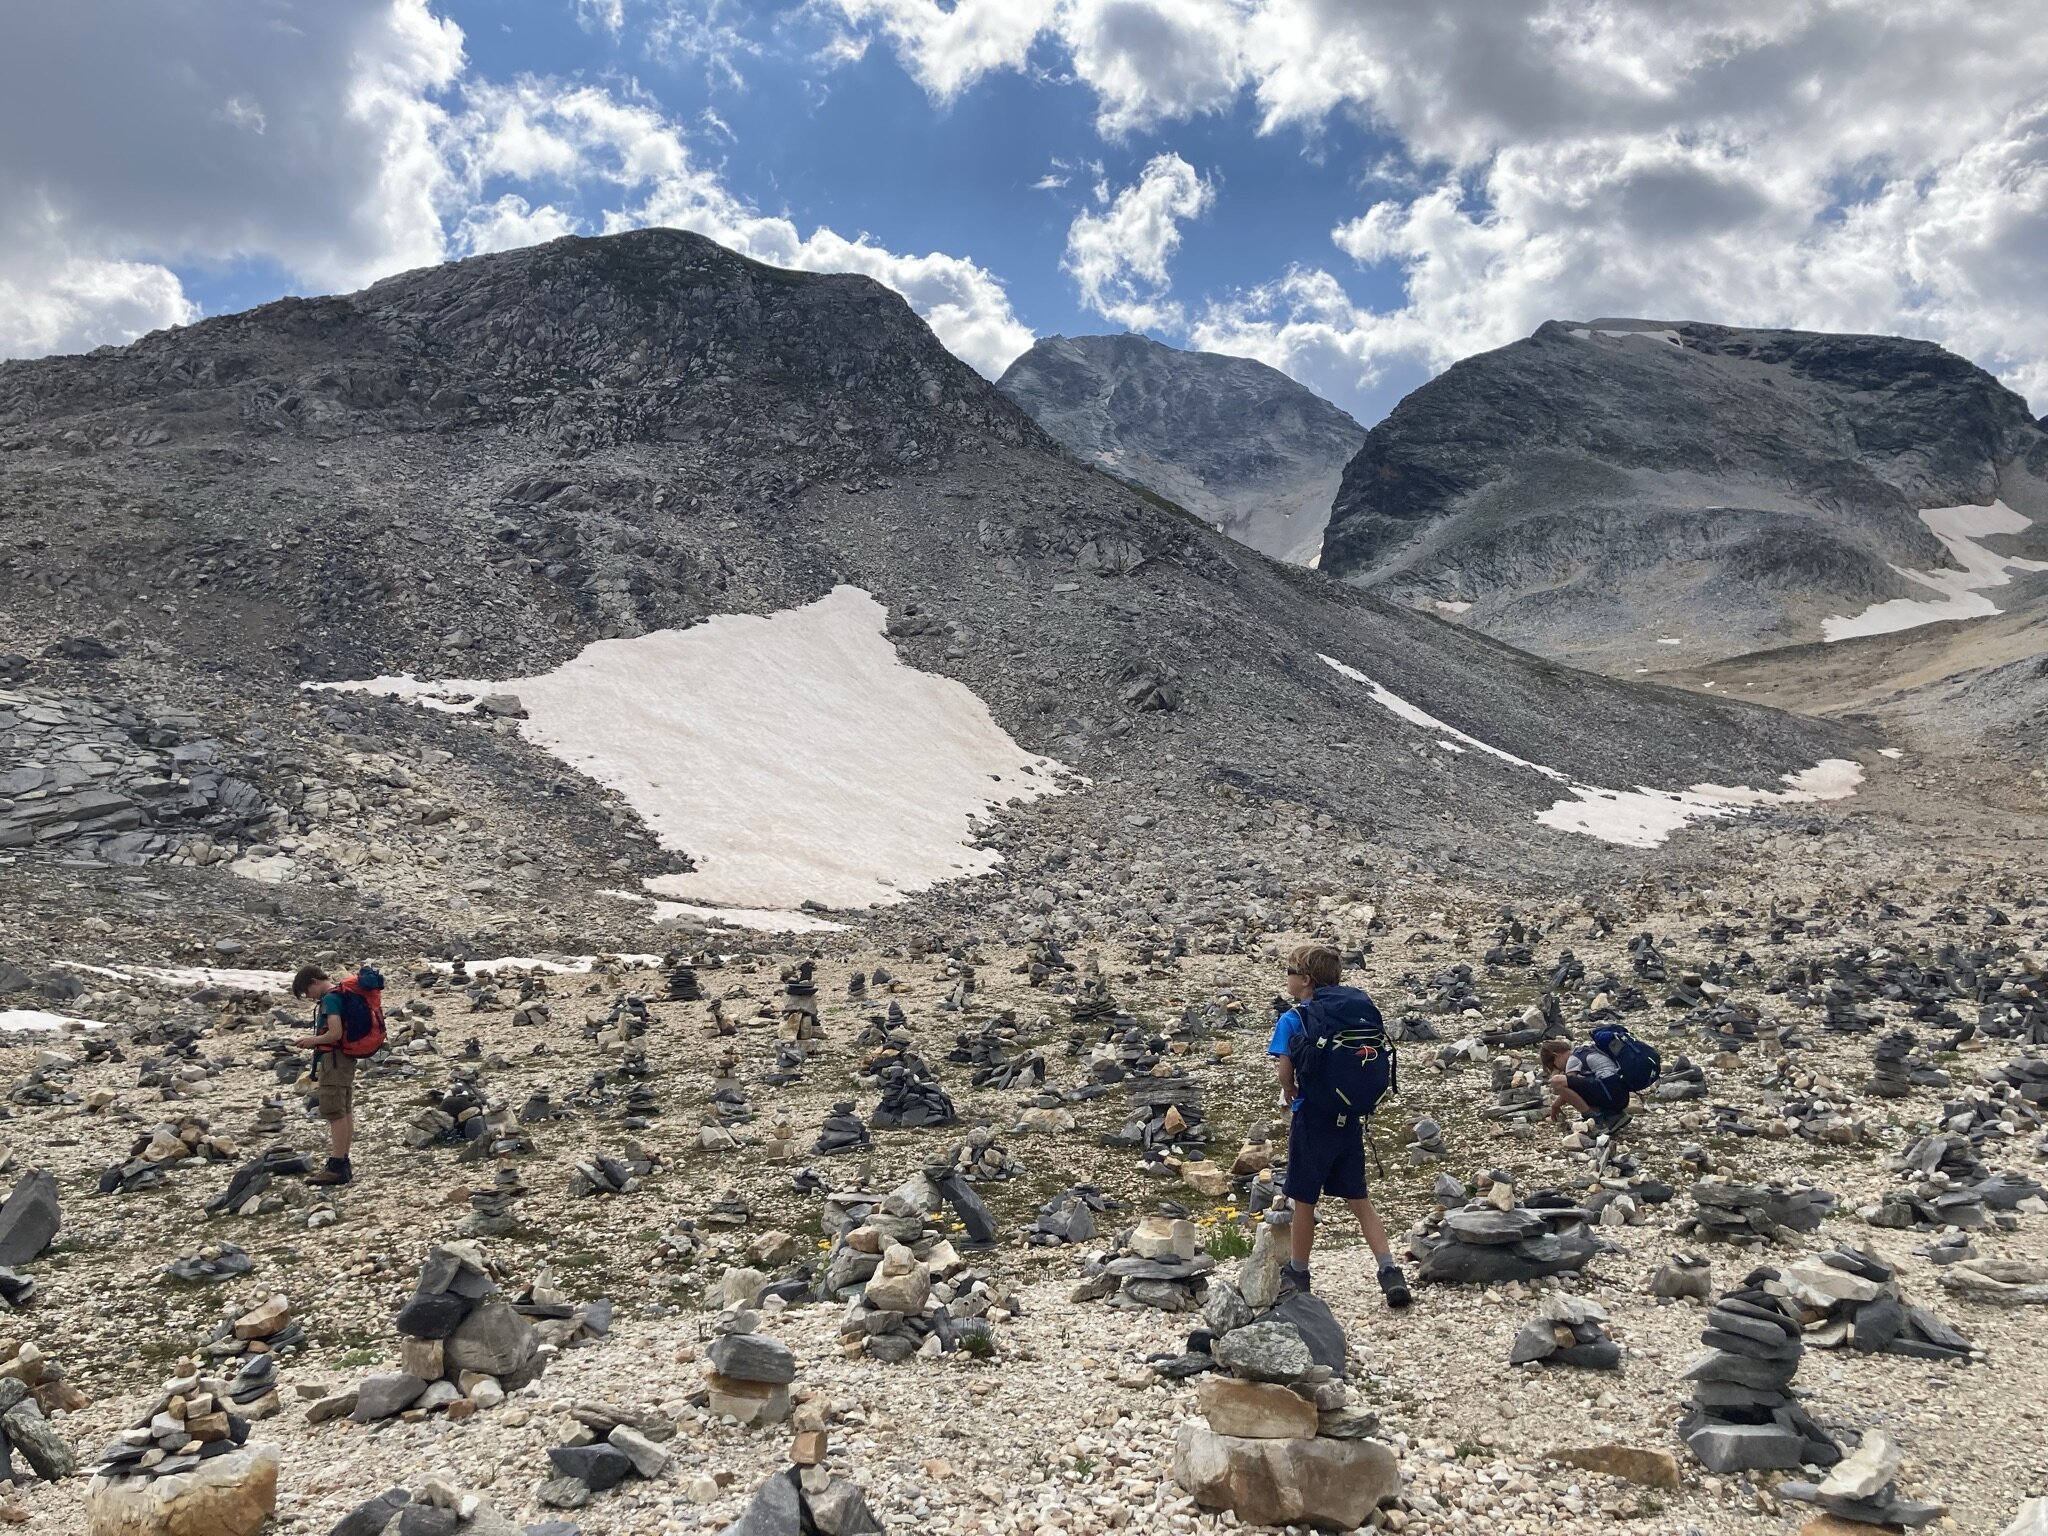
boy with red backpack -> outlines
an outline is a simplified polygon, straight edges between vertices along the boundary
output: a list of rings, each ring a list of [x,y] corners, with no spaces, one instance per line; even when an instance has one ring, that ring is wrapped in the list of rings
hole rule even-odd
[[[351,1154],[354,1088],[357,1063],[381,1047],[385,1036],[381,1000],[384,978],[368,965],[336,985],[317,966],[305,965],[294,975],[293,995],[315,1003],[314,1032],[293,1042],[297,1048],[313,1050],[319,1113],[328,1126],[331,1152],[324,1167],[308,1176],[308,1184],[345,1185],[352,1181]]]

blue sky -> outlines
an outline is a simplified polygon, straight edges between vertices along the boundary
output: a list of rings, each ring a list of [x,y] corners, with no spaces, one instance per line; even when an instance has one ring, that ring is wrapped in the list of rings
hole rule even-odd
[[[344,291],[400,269],[556,236],[663,223],[696,229],[761,259],[813,270],[859,270],[899,288],[952,350],[991,376],[1036,336],[1142,329],[1164,341],[1261,357],[1370,422],[1430,373],[1554,318],[1624,314],[1926,335],[1979,361],[2048,409],[2048,38],[2021,0],[1938,0],[1905,12],[1876,0],[1824,0],[1793,10],[1769,0],[1512,0],[1456,10],[1411,0],[913,0],[152,0],[71,0],[0,19],[0,356],[77,349],[293,293]]]

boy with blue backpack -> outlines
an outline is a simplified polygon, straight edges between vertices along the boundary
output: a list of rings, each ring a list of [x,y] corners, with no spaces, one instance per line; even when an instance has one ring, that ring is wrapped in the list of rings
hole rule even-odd
[[[1316,1204],[1327,1193],[1349,1206],[1377,1261],[1379,1285],[1390,1308],[1405,1308],[1413,1297],[1391,1252],[1385,1226],[1369,1198],[1365,1170],[1366,1122],[1382,1096],[1396,1086],[1394,1053],[1377,1006],[1363,990],[1341,986],[1341,956],[1327,945],[1298,946],[1287,958],[1286,991],[1293,1004],[1278,1019],[1268,1048],[1291,1119],[1283,1194],[1292,1202],[1291,1255],[1282,1279],[1303,1294],[1311,1290],[1309,1264],[1316,1228]]]
[[[1545,1041],[1538,1054],[1554,1100],[1546,1120],[1556,1120],[1568,1107],[1591,1119],[1596,1129],[1604,1133],[1618,1132],[1630,1122],[1629,1100],[1632,1094],[1653,1087],[1661,1075],[1661,1057],[1657,1051],[1620,1025],[1603,1025],[1593,1030],[1590,1043],[1576,1048],[1561,1040]]]
[[[330,1150],[325,1166],[309,1175],[306,1182],[316,1185],[346,1185],[352,1181],[353,1098],[357,1063],[383,1046],[385,1035],[381,998],[385,979],[368,965],[336,985],[318,966],[306,965],[294,975],[292,995],[315,1003],[314,1032],[293,1042],[296,1047],[314,1051],[314,1078],[320,1115],[328,1127]]]

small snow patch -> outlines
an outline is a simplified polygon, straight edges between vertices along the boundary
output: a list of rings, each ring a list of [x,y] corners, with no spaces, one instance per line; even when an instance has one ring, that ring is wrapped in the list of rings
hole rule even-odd
[[[77,1030],[94,1030],[115,1027],[105,1022],[78,1018],[32,1009],[0,1009],[0,1033],[59,1033]]]
[[[1879,749],[1879,755],[1894,760],[1900,759],[1905,755],[1901,749],[1887,747]]]
[[[610,955],[573,957],[565,960],[518,956],[498,957],[464,962],[464,970],[470,974],[493,974],[504,971],[532,970],[555,974],[587,974],[603,963],[614,963],[630,968],[656,968],[663,963],[662,955],[627,953]],[[453,974],[453,962],[434,962],[431,968],[443,974]]]
[[[1784,791],[1700,783],[1680,792],[1654,789],[1615,790],[1571,782],[1566,774],[1499,749],[1446,725],[1353,668],[1324,654],[1319,658],[1341,674],[1364,685],[1378,704],[1408,722],[1442,733],[1505,762],[1567,784],[1572,795],[1535,814],[1538,823],[1625,846],[1645,848],[1661,844],[1675,831],[1694,821],[1732,816],[1752,808],[1846,798],[1862,782],[1862,766],[1848,759],[1827,759],[1807,770],[1782,776]]]
[[[1684,643],[1681,637],[1659,637],[1656,643],[1663,646],[1676,647],[1680,646]]]

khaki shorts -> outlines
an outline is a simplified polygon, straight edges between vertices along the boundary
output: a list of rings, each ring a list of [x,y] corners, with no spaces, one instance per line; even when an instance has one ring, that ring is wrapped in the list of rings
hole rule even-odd
[[[356,1071],[359,1059],[340,1053],[340,1051],[318,1053],[316,1082],[319,1114],[324,1120],[333,1121],[348,1117],[352,1114]]]

